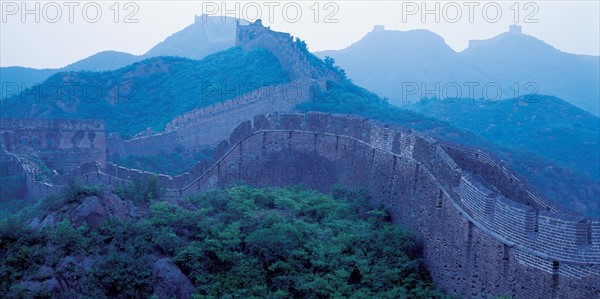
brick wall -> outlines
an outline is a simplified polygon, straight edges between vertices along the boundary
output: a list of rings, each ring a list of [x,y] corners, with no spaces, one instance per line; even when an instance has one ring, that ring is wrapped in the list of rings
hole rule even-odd
[[[274,54],[284,69],[288,71],[289,76],[292,80],[303,79],[317,79],[326,78],[338,82],[340,77],[330,70],[324,67],[317,68],[316,65],[309,62],[310,59],[308,51],[295,41],[293,37],[288,33],[271,31],[270,28],[262,26],[259,22],[248,25],[237,25],[236,30],[236,46],[245,50],[259,48],[263,48],[268,50]]]
[[[45,164],[61,172],[85,162],[93,162],[102,164],[106,163],[106,142],[104,125],[103,121],[93,120],[51,119],[20,119],[2,118],[0,122],[0,145],[7,151],[18,155],[26,154],[32,150],[36,151]]]
[[[123,140],[118,136],[111,136],[108,141],[107,150],[110,159],[114,155],[153,155],[172,152],[177,149],[187,151],[192,151],[196,148],[217,144],[234,129],[240,123],[251,120],[257,115],[272,113],[277,111],[284,112],[294,110],[297,104],[313,100],[313,96],[317,89],[324,88],[324,80],[298,80],[282,85],[264,87],[246,95],[205,107],[196,109],[176,117],[166,125],[166,131],[127,140]]]

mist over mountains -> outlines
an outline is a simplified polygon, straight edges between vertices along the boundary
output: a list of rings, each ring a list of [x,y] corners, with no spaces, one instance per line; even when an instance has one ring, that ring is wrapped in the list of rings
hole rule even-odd
[[[319,57],[329,56],[335,59],[337,65],[345,69],[351,79],[360,85],[390,99],[393,104],[402,105],[430,97],[443,98],[449,97],[478,98],[496,100],[538,94],[553,95],[597,116],[600,115],[600,57],[579,55],[562,52],[538,39],[520,32],[520,28],[514,27],[512,31],[506,32],[487,40],[472,40],[468,48],[461,52],[456,52],[447,45],[442,37],[428,30],[392,31],[377,27],[363,38],[345,49],[316,52]],[[15,83],[29,87],[46,79],[55,73],[69,71],[103,71],[114,70],[144,59],[160,56],[176,56],[194,59],[201,59],[213,53],[227,49],[235,44],[235,23],[234,19],[208,16],[205,23],[199,15],[194,22],[182,30],[171,35],[142,55],[113,51],[103,51],[59,69],[37,69],[21,67],[0,67],[1,81]],[[2,98],[9,96],[3,88]]]
[[[595,115],[599,115],[600,103],[600,57],[564,53],[536,38],[522,33],[520,27],[514,26],[508,31],[488,40],[471,41],[469,47],[460,53],[450,48],[439,35],[426,30],[391,31],[378,27],[369,33],[362,39],[343,50],[318,52],[319,57],[331,56],[341,66],[356,83],[390,99],[392,103],[400,105],[430,97],[444,98],[448,97],[481,98],[495,100],[511,98],[534,94],[545,94],[559,97],[574,105]]]

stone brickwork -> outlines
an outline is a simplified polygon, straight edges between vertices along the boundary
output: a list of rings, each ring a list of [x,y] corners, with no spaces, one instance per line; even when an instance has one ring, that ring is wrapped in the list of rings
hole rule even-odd
[[[531,192],[527,185],[528,182],[518,178],[509,170],[502,166],[503,163],[488,153],[478,150],[467,149],[449,145],[441,145],[444,150],[461,168],[479,176],[488,182],[494,182],[494,186],[499,189],[498,191],[515,201],[528,205],[533,206],[549,211],[557,211],[560,209],[551,202]]]
[[[205,189],[225,187],[240,182],[261,186],[288,186],[301,183],[311,188],[326,192],[336,185],[368,188],[372,193],[372,201],[383,205],[389,210],[394,221],[412,230],[423,241],[425,261],[437,286],[448,292],[474,298],[485,298],[498,295],[509,295],[521,298],[598,298],[600,294],[600,221],[570,214],[552,206],[540,197],[534,198],[517,176],[512,175],[490,156],[475,157],[472,151],[453,147],[449,151],[429,137],[409,129],[387,127],[373,121],[353,116],[308,113],[263,115],[241,123],[215,151],[212,165],[198,165],[189,173],[174,177],[158,175],[159,182],[167,188],[167,197],[180,197]],[[108,164],[106,168],[82,175],[82,181],[116,184],[146,177],[152,174]],[[489,178],[473,159],[506,172],[508,180]]]
[[[278,112],[294,111],[296,104],[316,100],[315,94],[325,89],[325,80],[297,80],[286,84],[264,87],[239,97],[209,106],[195,109],[176,117],[166,125],[166,131],[127,140],[124,140],[117,136],[109,137],[107,150],[110,159],[115,154],[155,155],[161,153],[168,153],[178,149],[188,151],[219,143],[226,136],[240,123],[251,120],[257,115]]]
[[[87,162],[98,163],[102,165],[106,162],[106,143],[104,122],[96,120],[52,119],[21,119],[1,118],[0,123],[0,145],[7,151],[18,155],[30,153],[33,149],[47,166],[60,171],[66,171],[71,168]]]

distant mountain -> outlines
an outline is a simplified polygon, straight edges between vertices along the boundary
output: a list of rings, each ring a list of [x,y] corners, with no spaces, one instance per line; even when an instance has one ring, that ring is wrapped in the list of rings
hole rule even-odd
[[[465,78],[478,81],[484,79],[478,71],[462,65],[455,51],[450,48],[439,35],[426,30],[416,30],[404,32],[379,30],[371,32],[358,42],[343,50],[318,52],[317,55],[321,57],[329,56],[334,58],[337,65],[346,70],[348,77],[358,84],[383,96],[391,98],[393,104],[399,104],[402,100],[401,92],[403,83],[410,84],[416,83],[421,88],[421,82],[452,82],[456,80],[456,74],[461,74]]]
[[[42,82],[55,73],[56,73],[56,69],[37,69],[21,67],[0,67],[0,83],[2,87],[0,90],[0,99],[4,99],[6,97],[17,93],[25,88],[28,88],[38,83]]]
[[[112,51],[103,51],[59,69],[55,72],[70,71],[105,71],[114,70],[141,60],[140,56],[122,52]]]
[[[584,110],[596,115],[600,115],[600,57],[586,56],[564,53],[536,38],[520,33],[520,27],[512,27],[511,32],[507,32],[488,40],[472,41],[467,49],[459,53],[450,49],[440,36],[425,30],[401,31],[374,30],[359,41],[345,49],[337,51],[325,51],[316,54],[321,57],[329,56],[335,59],[336,63],[347,71],[348,75],[357,83],[391,100],[395,104],[404,104],[416,101],[424,97],[468,97],[494,99],[517,97],[531,93],[555,95]],[[500,87],[501,94],[497,95],[496,88]],[[488,83],[486,95],[483,87]]]
[[[105,71],[114,70],[148,58],[162,56],[175,56],[199,60],[209,55],[235,46],[235,28],[236,24],[234,18],[226,17],[224,22],[222,17],[208,16],[205,23],[201,16],[196,16],[195,22],[182,30],[175,33],[156,45],[143,55],[135,55],[123,52],[109,51],[100,52],[62,68],[54,69],[38,69],[22,67],[0,67],[0,83],[17,83],[19,87],[23,84],[28,87],[42,82],[54,74],[67,71]],[[0,99],[11,95],[3,89]],[[242,25],[248,23],[241,20]]]
[[[176,56],[194,59],[201,59],[210,54],[235,46],[236,26],[235,18],[226,17],[225,22],[219,17],[208,16],[205,23],[202,19],[202,16],[196,16],[195,23],[170,36],[143,55],[145,58],[161,56]],[[241,24],[247,25],[247,22],[242,20]]]

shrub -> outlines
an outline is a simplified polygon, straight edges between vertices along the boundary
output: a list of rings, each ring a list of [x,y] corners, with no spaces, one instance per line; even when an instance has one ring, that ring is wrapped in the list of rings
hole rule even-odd
[[[123,199],[130,200],[136,203],[146,202],[150,202],[158,200],[164,194],[164,190],[159,186],[158,180],[156,176],[150,176],[145,179],[135,179],[129,184],[125,184],[121,185],[117,188],[115,192]]]
[[[87,227],[84,225],[76,228],[72,226],[69,220],[66,219],[56,224],[58,225],[53,229],[48,229],[48,234],[50,237],[50,242],[56,245],[63,250],[65,255],[69,255],[75,253],[82,253],[87,248],[90,243],[90,239],[85,236],[85,232],[87,231]]]
[[[83,198],[91,196],[102,196],[103,192],[102,186],[91,186],[81,185],[77,183],[73,180],[70,180],[68,184],[60,195],[63,199],[63,203],[79,203]]]
[[[149,256],[135,256],[130,253],[117,252],[100,257],[94,264],[87,277],[86,293],[94,298],[148,298],[151,294],[153,290],[152,283],[152,261]]]

